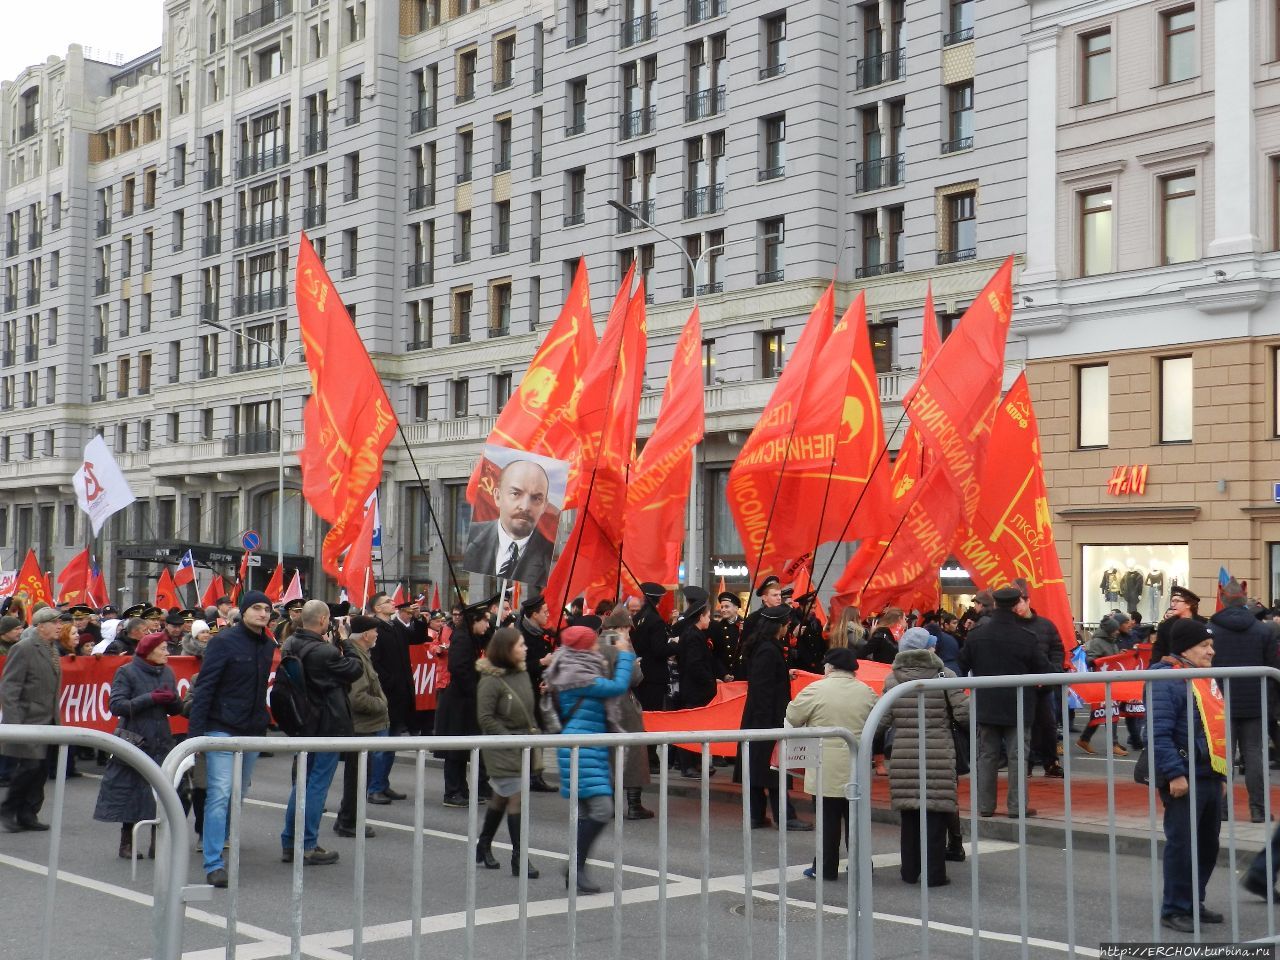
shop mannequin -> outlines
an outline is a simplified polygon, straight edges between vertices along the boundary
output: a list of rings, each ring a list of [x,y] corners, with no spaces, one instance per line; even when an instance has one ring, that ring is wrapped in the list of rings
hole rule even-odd
[[[1163,597],[1165,585],[1165,572],[1154,562],[1145,579],[1145,584],[1148,589],[1149,611],[1148,618],[1155,623],[1160,619],[1163,608]]]
[[[1104,603],[1113,604],[1119,599],[1120,587],[1120,571],[1113,566],[1104,570],[1099,586],[1101,592],[1103,596]]]
[[[1127,569],[1120,577],[1119,592],[1126,605],[1126,610],[1137,609],[1140,601],[1146,576],[1131,557],[1126,561]]]

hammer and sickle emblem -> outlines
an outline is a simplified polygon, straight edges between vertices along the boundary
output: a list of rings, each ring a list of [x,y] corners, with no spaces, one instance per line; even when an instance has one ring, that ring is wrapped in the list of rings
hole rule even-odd
[[[87,500],[91,502],[97,499],[102,492],[102,484],[97,480],[94,470],[93,464],[87,461],[83,465],[83,469],[85,481],[86,496]]]

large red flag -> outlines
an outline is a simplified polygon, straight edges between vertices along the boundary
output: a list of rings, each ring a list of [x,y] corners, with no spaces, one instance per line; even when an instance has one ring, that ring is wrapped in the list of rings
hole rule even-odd
[[[168,567],[164,567],[158,579],[155,594],[155,605],[166,612],[173,608],[182,606],[179,598],[178,591]]]
[[[590,601],[615,595],[627,512],[627,473],[634,448],[646,353],[645,285],[640,283],[612,332],[607,326],[597,358],[606,357],[611,344],[619,345],[609,364],[592,362],[579,406],[580,424],[584,430],[583,449],[593,450],[592,460],[579,460],[581,478],[579,509],[564,551],[553,568],[544,592],[551,610],[561,611],[568,600],[584,592]]]
[[[263,591],[273,604],[279,602],[282,596],[284,588],[284,575],[282,566],[277,565],[274,569]]]
[[[787,561],[812,548],[812,543],[792,555],[773,545],[786,540],[784,529],[794,520],[795,501],[781,496],[784,479],[783,463],[790,472],[792,457],[807,458],[815,441],[808,437],[799,449],[793,441],[793,428],[803,407],[809,382],[818,367],[815,361],[832,333],[834,310],[834,287],[829,286],[813,309],[790,360],[786,364],[765,409],[730,470],[726,491],[728,506],[734,519],[753,579],[768,573],[780,574]],[[805,504],[806,511],[816,509],[816,504]]]
[[[221,576],[214,574],[200,599],[201,611],[205,610],[211,607],[215,607],[219,598],[227,594],[224,582]]]
[[[54,594],[46,576],[41,570],[33,549],[29,549],[19,572],[18,577],[13,589],[14,595],[25,594],[26,600],[24,606],[28,622],[30,622],[33,606],[38,602],[43,602],[51,606],[55,605]]]
[[[337,560],[342,548],[352,542],[363,507],[381,480],[383,455],[398,425],[393,407],[356,328],[305,233],[300,238],[295,284],[299,327],[312,380],[312,392],[303,410],[304,444],[299,454],[304,496],[314,511],[331,525],[321,551],[323,568],[332,575],[338,573]]]
[[[431,610],[433,611],[440,610],[440,597],[438,584],[433,586],[433,592],[431,604]]]
[[[337,580],[338,584],[346,588],[351,601],[363,607],[369,595],[369,579],[372,569],[372,548],[376,509],[371,505],[366,509],[360,525],[357,529],[356,536],[343,561]]]
[[[89,552],[87,548],[74,556],[58,575],[59,604],[82,604],[86,602],[92,576]]]
[[[988,458],[982,477],[980,499],[972,520],[958,539],[954,551],[980,589],[996,589],[1022,577],[1028,583],[1030,599],[1037,612],[1052,621],[1061,634],[1068,663],[1074,635],[1074,626],[1052,528],[1037,424],[1024,372],[1013,384],[996,413],[991,435],[992,448],[999,451],[999,458]]]
[[[654,431],[639,456],[628,485],[624,552],[625,565],[638,580],[676,584],[685,531],[685,516],[693,465],[693,450],[703,437],[705,424],[700,315],[696,307],[687,320],[675,349]]]

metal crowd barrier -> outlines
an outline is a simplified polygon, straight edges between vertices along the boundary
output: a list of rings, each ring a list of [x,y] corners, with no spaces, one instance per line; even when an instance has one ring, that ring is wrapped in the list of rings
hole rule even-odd
[[[167,782],[175,782],[185,761],[196,753],[218,751],[235,753],[228,831],[229,841],[226,942],[227,958],[233,958],[237,924],[241,825],[239,803],[244,753],[265,751],[296,754],[294,849],[291,892],[290,957],[302,956],[303,834],[307,753],[316,752],[361,753],[357,794],[351,957],[358,960],[365,954],[362,932],[365,903],[364,889],[367,753],[383,751],[414,752],[413,825],[410,940],[412,960],[423,958],[424,833],[426,796],[425,766],[427,752],[466,751],[469,755],[468,849],[465,882],[465,958],[475,957],[477,863],[472,855],[478,838],[479,754],[484,748],[520,748],[522,752],[521,823],[516,957],[528,957],[529,774],[532,750],[570,747],[568,890],[568,958],[575,960],[580,954],[577,938],[577,844],[579,756],[583,747],[613,747],[613,921],[611,957],[623,958],[623,888],[620,855],[624,833],[623,750],[657,746],[660,763],[657,826],[658,960],[667,959],[669,749],[674,745],[699,745],[701,765],[699,821],[701,875],[697,956],[702,960],[712,957],[710,918],[710,743],[778,741],[779,757],[786,758],[787,741],[842,739],[854,757],[858,739],[847,730],[835,728],[787,728],[783,729],[525,736],[292,738],[212,737],[188,738],[177,745],[162,764]],[[744,917],[743,958],[753,960],[755,948],[752,938],[754,873],[752,864],[751,777],[748,762],[741,765]],[[786,761],[778,769],[780,812],[777,826],[778,884],[777,956],[787,960],[787,896]],[[816,803],[815,956],[824,957],[824,944],[822,804]],[[846,958],[854,957],[855,926],[851,910],[840,937]],[[723,956],[725,932],[716,930],[716,956]],[[854,870],[849,869],[847,902],[854,903]],[[850,826],[855,823],[849,784],[845,784]],[[817,775],[821,779],[821,750],[817,751]]]
[[[51,960],[55,929],[55,912],[65,799],[66,767],[69,747],[85,747],[114,754],[115,758],[137,771],[149,784],[155,793],[161,828],[158,832],[153,907],[153,939],[155,960],[179,960],[182,954],[182,930],[185,900],[202,898],[201,892],[185,885],[188,868],[188,846],[185,840],[185,812],[174,785],[147,754],[120,738],[102,731],[64,726],[0,725],[0,744],[11,743],[54,745],[58,747],[53,799],[50,817],[49,848],[43,922],[41,926],[40,958]],[[171,842],[175,834],[184,838],[178,842]],[[170,882],[170,878],[180,878],[178,882]]]
[[[1226,734],[1230,752],[1226,777],[1227,813],[1224,842],[1228,863],[1229,940],[1240,942],[1237,835],[1234,808],[1235,761],[1230,714],[1231,684],[1264,679],[1280,682],[1280,670],[1258,667],[1122,671],[1034,675],[934,678],[906,682],[896,686],[877,701],[863,730],[874,732],[896,702],[912,697],[916,698],[917,730],[924,732],[924,692],[964,689],[969,692],[969,739],[972,749],[968,788],[970,806],[969,831],[975,855],[968,857],[972,956],[978,960],[982,951],[978,839],[983,832],[977,800],[978,705],[985,690],[1052,686],[1059,688],[1064,802],[1066,954],[1078,956],[1078,909],[1074,871],[1075,852],[1072,798],[1072,734],[1068,725],[1068,686],[1087,684],[1103,685],[1105,714],[1102,726],[1105,747],[1107,800],[1108,918],[1090,929],[1106,932],[1112,942],[1133,941],[1147,932],[1130,917],[1120,917],[1115,779],[1117,768],[1113,746],[1116,703],[1112,696],[1112,684],[1143,680],[1144,736],[1151,711],[1151,682],[1183,682],[1208,676],[1219,683],[1226,699]],[[855,760],[850,795],[854,803],[856,843],[852,845],[850,874],[856,874],[857,956],[876,957],[875,919],[872,876],[872,737],[865,734]],[[1157,836],[1164,830],[1157,814],[1154,751],[1148,750],[1147,819],[1151,892],[1150,941],[1162,943],[1161,910],[1162,884]],[[1032,941],[1028,887],[1027,807],[1029,775],[1022,781],[1021,810],[1016,822],[1020,927],[1016,940],[1023,958],[1028,957]],[[1273,878],[1270,833],[1273,828],[1267,702],[1265,694],[1262,700],[1262,767],[1264,782],[1265,854],[1268,876]],[[930,914],[925,816],[920,817],[921,878],[919,900],[920,956],[930,957]],[[1196,784],[1193,761],[1189,778],[1191,818],[1192,892],[1197,892],[1201,866],[1197,855]],[[1017,738],[1016,756],[1008,756],[1008,771],[1026,771],[1029,748],[1026,735]],[[1272,882],[1267,883],[1266,937],[1260,942],[1277,942]],[[1195,757],[1194,697],[1187,690],[1188,757]],[[1029,729],[1022,695],[1017,696],[1017,728]],[[923,797],[926,761],[923,735],[917,785]],[[1193,939],[1200,943],[1203,933],[1199,911],[1195,911]],[[894,899],[900,908],[905,897],[898,892]]]

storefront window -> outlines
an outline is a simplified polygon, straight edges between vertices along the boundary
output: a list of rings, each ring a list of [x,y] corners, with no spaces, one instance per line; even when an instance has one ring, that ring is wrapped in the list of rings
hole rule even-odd
[[[1087,624],[1095,624],[1114,609],[1138,611],[1144,621],[1159,621],[1168,605],[1170,589],[1176,585],[1188,585],[1189,551],[1187,544],[1140,544],[1136,545],[1084,545],[1083,550],[1080,593],[1082,597],[1082,620]]]
[[[1266,598],[1267,602],[1274,606],[1280,597],[1280,543],[1270,543],[1268,546],[1270,578],[1270,591]]]

